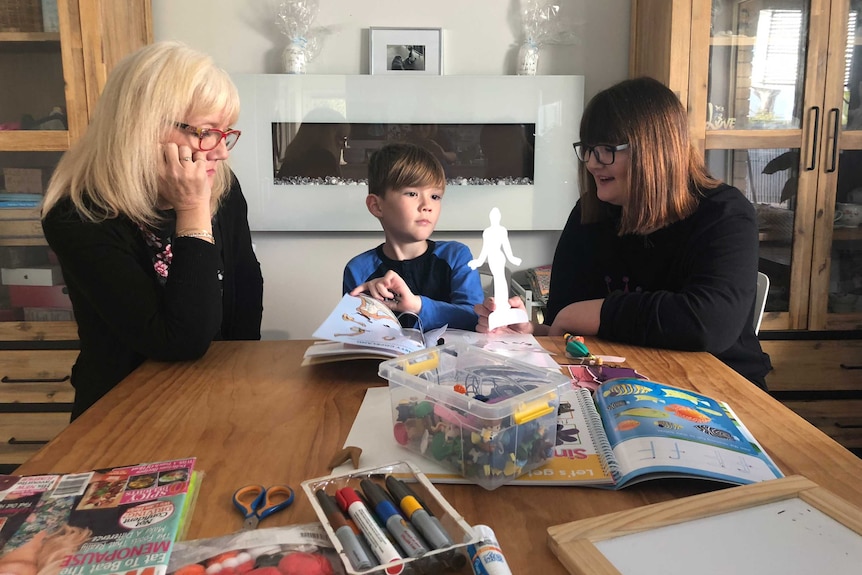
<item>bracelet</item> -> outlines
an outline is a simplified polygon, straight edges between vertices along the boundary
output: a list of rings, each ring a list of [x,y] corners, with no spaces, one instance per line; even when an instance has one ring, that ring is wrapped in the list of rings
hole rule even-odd
[[[212,233],[202,229],[201,230],[193,229],[187,229],[175,232],[175,238],[184,237],[190,237],[204,239],[210,243],[215,244],[215,238]]]

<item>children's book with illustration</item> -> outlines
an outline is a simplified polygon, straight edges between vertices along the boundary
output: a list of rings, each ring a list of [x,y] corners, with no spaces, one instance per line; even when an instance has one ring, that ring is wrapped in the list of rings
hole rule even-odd
[[[663,477],[687,477],[709,479],[736,484],[747,484],[784,476],[753,436],[727,404],[692,391],[680,389],[664,384],[632,377],[614,379],[601,383],[595,392],[576,386],[561,395],[558,416],[556,441],[551,462],[511,481],[516,485],[578,485],[617,489],[641,481]],[[461,483],[468,481],[431,460],[399,446],[393,437],[388,392],[387,388],[373,388],[368,391],[344,445],[362,447],[361,466],[381,465],[394,460],[409,461],[421,469],[432,482]]]
[[[356,296],[345,294],[333,311],[314,333],[313,337],[323,340],[310,346],[304,355],[303,365],[350,359],[367,358],[386,359],[424,349],[427,341],[436,342],[439,333],[444,332],[446,327],[424,333],[415,314],[393,312],[385,303],[363,294]]]
[[[0,572],[4,572],[3,565],[16,562],[38,566],[39,575],[79,575],[116,574],[159,575],[165,572],[173,545],[190,514],[199,475],[194,469],[195,458],[94,470],[82,473],[27,476],[0,475]]]

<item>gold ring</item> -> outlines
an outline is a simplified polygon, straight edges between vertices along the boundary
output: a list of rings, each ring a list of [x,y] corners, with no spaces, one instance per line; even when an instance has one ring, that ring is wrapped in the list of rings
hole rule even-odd
[[[180,161],[192,161],[192,157],[184,157],[180,159],[182,160]]]

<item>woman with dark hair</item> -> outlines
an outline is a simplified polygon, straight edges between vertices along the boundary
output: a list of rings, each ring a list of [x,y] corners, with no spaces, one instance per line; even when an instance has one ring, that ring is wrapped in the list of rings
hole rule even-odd
[[[545,325],[520,324],[498,329],[547,335],[578,334],[649,347],[710,352],[755,384],[765,388],[765,376],[770,368],[769,357],[762,351],[753,327],[758,255],[757,225],[754,208],[739,190],[710,177],[700,153],[690,142],[686,109],[668,88],[650,77],[624,81],[597,94],[586,107],[580,125],[580,142],[573,144],[579,161],[580,197],[562,233],[554,256]],[[492,299],[477,307],[480,331],[487,331],[487,316],[495,307]],[[524,306],[517,297],[509,302],[513,307]]]

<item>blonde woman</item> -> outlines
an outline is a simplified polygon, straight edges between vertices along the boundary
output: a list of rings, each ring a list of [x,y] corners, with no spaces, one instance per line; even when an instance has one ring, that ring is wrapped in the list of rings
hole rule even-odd
[[[213,339],[259,339],[262,310],[262,275],[251,245],[246,203],[239,185],[225,162],[241,133],[231,128],[239,115],[239,96],[227,73],[215,66],[209,57],[177,42],[161,42],[146,47],[122,60],[110,75],[86,135],[62,158],[50,182],[42,210],[44,234],[60,262],[78,326],[81,350],[71,375],[76,392],[72,418],[76,418],[145,360],[175,361],[202,357]]]

